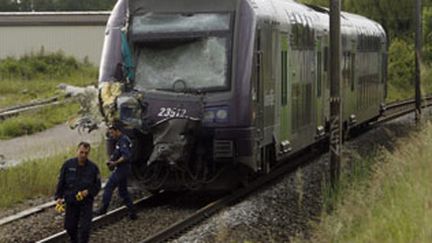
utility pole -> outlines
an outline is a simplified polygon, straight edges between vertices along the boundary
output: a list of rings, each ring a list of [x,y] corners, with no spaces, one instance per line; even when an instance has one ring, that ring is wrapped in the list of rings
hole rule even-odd
[[[415,42],[416,55],[415,64],[415,103],[416,107],[415,118],[418,123],[421,119],[421,69],[420,64],[421,64],[422,42],[422,4],[421,0],[416,0],[415,9],[415,21],[416,25]]]
[[[341,159],[342,135],[341,104],[341,71],[340,66],[341,44],[341,21],[340,17],[341,7],[340,0],[330,0],[330,65],[331,63],[330,72],[330,145],[330,175],[331,185],[334,191],[339,181]]]

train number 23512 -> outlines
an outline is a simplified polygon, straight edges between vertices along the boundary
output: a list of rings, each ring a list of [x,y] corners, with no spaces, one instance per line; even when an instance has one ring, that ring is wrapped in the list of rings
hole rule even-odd
[[[161,107],[160,110],[159,114],[158,112],[158,117],[167,117],[171,118],[178,117],[183,117],[186,115],[187,111],[186,109],[177,108]]]

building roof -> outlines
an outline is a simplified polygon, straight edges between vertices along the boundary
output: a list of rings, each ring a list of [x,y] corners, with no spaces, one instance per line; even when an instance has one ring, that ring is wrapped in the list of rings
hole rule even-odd
[[[0,12],[0,26],[60,26],[81,25],[85,26],[92,25],[105,25],[108,19],[111,12],[109,11],[94,11],[92,12]]]

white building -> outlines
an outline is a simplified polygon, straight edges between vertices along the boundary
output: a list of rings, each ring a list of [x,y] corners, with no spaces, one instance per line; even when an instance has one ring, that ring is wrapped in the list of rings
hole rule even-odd
[[[109,16],[110,12],[28,12],[24,13],[20,12],[14,13],[8,12],[0,13],[0,60],[10,56],[18,58],[26,54],[37,53],[42,49],[46,52],[53,52],[62,51],[67,55],[73,56],[78,60],[82,61],[86,59],[91,63],[95,65],[99,65],[100,58],[104,39],[105,26]]]

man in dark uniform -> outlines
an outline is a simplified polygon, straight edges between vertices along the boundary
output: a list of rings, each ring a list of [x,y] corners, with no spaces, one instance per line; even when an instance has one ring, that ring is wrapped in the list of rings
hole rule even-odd
[[[119,195],[123,200],[129,211],[129,217],[133,220],[137,219],[136,213],[134,209],[133,203],[127,189],[127,178],[131,171],[131,166],[130,161],[132,154],[132,143],[129,138],[129,137],[122,133],[120,129],[120,124],[116,123],[110,125],[108,129],[109,134],[112,138],[116,140],[115,147],[113,152],[110,157],[110,161],[107,162],[108,167],[113,171],[105,187],[103,196],[102,205],[96,214],[100,215],[106,213],[110,203],[114,189],[118,186],[118,191]]]
[[[101,187],[100,173],[98,167],[91,161],[88,158],[89,153],[91,148],[89,143],[84,142],[80,142],[77,151],[77,157],[65,161],[61,169],[56,192],[55,197],[57,204],[62,204],[64,201],[66,205],[65,220],[64,226],[72,242],[88,242],[91,226],[93,202],[94,198],[98,193]]]

